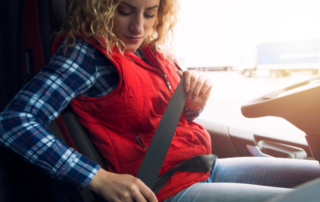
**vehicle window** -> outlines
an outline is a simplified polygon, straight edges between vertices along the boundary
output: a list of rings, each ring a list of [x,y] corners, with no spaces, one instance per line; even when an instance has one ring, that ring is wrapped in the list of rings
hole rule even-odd
[[[303,132],[282,118],[272,117],[266,117],[254,119],[249,119],[242,116],[240,108],[242,104],[268,93],[318,75],[320,67],[320,13],[318,9],[320,4],[318,0],[230,0],[221,1],[203,0],[196,4],[191,0],[180,0],[181,7],[180,17],[172,43],[179,63],[185,69],[194,70],[211,78],[214,86],[209,100],[200,118],[216,122],[248,129],[273,136],[305,142]]]

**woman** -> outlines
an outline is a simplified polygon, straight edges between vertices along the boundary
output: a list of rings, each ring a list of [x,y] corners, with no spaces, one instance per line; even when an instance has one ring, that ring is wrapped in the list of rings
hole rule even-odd
[[[67,181],[77,186],[86,186],[109,201],[229,201],[263,201],[274,195],[288,191],[290,189],[270,187],[260,185],[291,187],[320,176],[317,162],[296,161],[260,158],[252,158],[244,160],[240,158],[218,160],[211,172],[177,172],[156,196],[135,175],[166,106],[181,76],[185,77],[184,88],[188,96],[185,106],[184,114],[181,118],[171,146],[160,173],[165,172],[179,163],[194,156],[211,152],[210,137],[203,127],[191,121],[200,113],[208,99],[212,86],[209,80],[188,71],[182,72],[178,70],[165,51],[160,50],[158,46],[165,42],[176,21],[178,6],[175,0],[76,0],[71,3],[65,23],[53,45],[54,54],[49,64],[18,93],[0,116],[0,142],[26,159],[40,169],[58,179]],[[69,104],[90,133],[91,138],[106,160],[109,172],[102,169],[96,164],[54,138],[45,126]],[[238,182],[227,184],[210,182]],[[278,172],[282,167],[285,173]],[[305,176],[298,176],[300,171]],[[258,184],[248,185],[238,183]],[[275,177],[275,172],[280,175]]]

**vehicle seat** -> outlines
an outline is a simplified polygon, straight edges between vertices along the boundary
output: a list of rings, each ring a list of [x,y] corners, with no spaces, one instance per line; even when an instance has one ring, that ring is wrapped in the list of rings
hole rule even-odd
[[[68,4],[67,0],[29,0],[25,2],[24,37],[25,72],[27,73],[25,81],[26,82],[39,72],[49,61],[52,54],[51,49],[51,45],[54,38],[53,34],[61,27],[66,13]],[[53,133],[57,137],[63,140],[68,145],[81,153],[93,161],[99,164],[102,168],[107,169],[103,159],[87,135],[84,128],[82,127],[74,113],[70,109],[66,109],[55,121],[51,122],[48,127]],[[52,179],[48,176],[48,180],[53,191],[57,201],[97,201],[98,197],[93,194],[89,189],[85,188],[81,189],[64,182]]]
[[[9,102],[17,93],[22,87],[26,77],[26,72],[24,72],[23,38],[25,6],[26,1],[19,0],[1,1],[0,12],[1,31],[0,34],[0,113]],[[27,202],[41,202],[43,201],[54,202],[53,197],[46,187],[47,183],[45,183],[41,173],[36,169],[9,150],[2,147],[0,147],[0,201],[3,202],[22,201]]]

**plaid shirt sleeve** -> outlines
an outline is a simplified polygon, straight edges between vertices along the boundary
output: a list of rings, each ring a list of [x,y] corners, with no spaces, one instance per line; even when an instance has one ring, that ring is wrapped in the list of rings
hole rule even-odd
[[[9,104],[0,115],[0,146],[3,146],[15,152],[25,160],[54,178],[66,181],[74,185],[82,187],[86,186],[95,175],[100,168],[100,166],[66,145],[59,139],[55,138],[51,132],[46,127],[50,121],[54,120],[72,99],[84,93],[94,84],[96,71],[95,67],[94,48],[80,42],[67,50],[67,55],[64,55],[60,47],[58,51],[51,59],[50,63],[37,75],[29,82],[22,89]]]

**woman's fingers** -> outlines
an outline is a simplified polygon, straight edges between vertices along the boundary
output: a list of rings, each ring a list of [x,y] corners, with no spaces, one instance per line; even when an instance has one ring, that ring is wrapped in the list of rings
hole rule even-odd
[[[212,86],[212,84],[211,80],[207,79],[206,80],[201,89],[199,93],[199,97],[201,97],[211,91],[208,90],[211,90]]]
[[[204,93],[205,92],[208,90],[208,86],[207,85],[205,89],[202,89],[207,80],[206,77],[202,76],[200,76],[190,71],[185,71],[184,73],[183,71],[184,79],[184,88],[187,93],[188,93],[187,96],[188,98],[194,100],[198,97],[200,92]],[[177,71],[180,76],[179,72],[183,73],[181,71]]]
[[[184,80],[185,78],[184,82],[185,90],[188,94],[187,95],[188,99],[192,99],[194,95],[194,90],[197,83],[196,83],[199,77],[200,76],[194,73],[189,71],[185,71],[184,74]]]
[[[97,193],[103,196],[107,201],[122,202],[148,202],[146,201],[153,202],[157,202],[157,199],[155,195],[141,180],[130,175],[122,174],[117,174],[108,172],[102,169],[100,169],[92,180],[88,185],[88,188]]]
[[[195,85],[193,90],[192,93],[192,100],[195,100],[198,96],[200,97],[199,95],[200,91],[205,91],[203,90],[202,90],[206,81],[206,78],[203,76],[199,76],[197,80],[196,82],[195,80]]]
[[[183,72],[180,70],[177,71],[177,72],[180,77],[184,76],[183,75]]]
[[[153,191],[148,188],[150,187],[148,187],[140,180],[139,186],[140,192],[148,202],[157,202],[157,199]],[[138,201],[137,199],[136,201]]]
[[[184,81],[184,88],[185,92],[189,92],[190,88],[190,80],[192,73],[189,71],[185,71],[184,73],[183,71]],[[179,73],[180,72],[182,71],[178,71],[178,75]]]
[[[181,71],[177,71],[178,75],[180,76],[184,75],[184,88],[186,93],[187,91],[187,97],[186,106],[193,110],[197,110],[205,105],[210,95],[212,86],[212,82],[204,76],[202,75],[200,76],[190,71],[186,71],[182,72]]]

